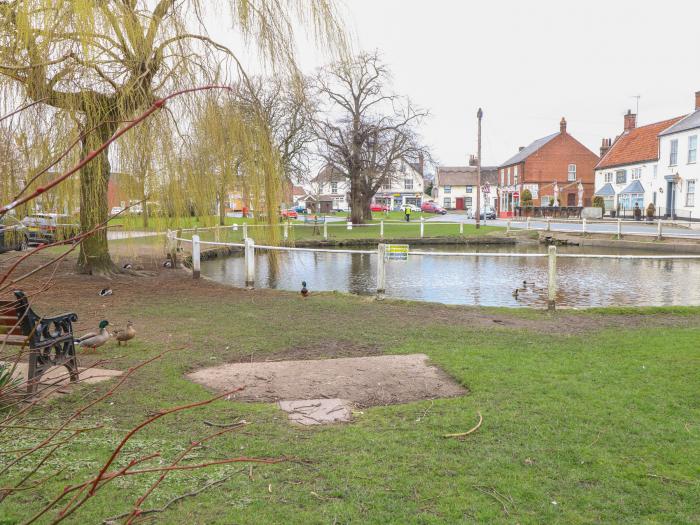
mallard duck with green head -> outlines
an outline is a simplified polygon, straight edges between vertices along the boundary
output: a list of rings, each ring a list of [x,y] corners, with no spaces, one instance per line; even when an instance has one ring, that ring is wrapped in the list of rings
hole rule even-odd
[[[75,340],[76,345],[85,348],[95,349],[105,344],[110,338],[110,334],[107,329],[109,323],[106,319],[99,322],[99,333],[91,332],[86,334]]]

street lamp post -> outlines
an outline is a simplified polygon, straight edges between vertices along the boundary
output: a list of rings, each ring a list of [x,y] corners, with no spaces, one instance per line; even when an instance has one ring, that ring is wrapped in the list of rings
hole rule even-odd
[[[477,113],[478,125],[478,134],[477,157],[477,176],[476,209],[476,229],[480,229],[480,212],[481,204],[480,200],[481,188],[481,123],[483,115],[483,112],[481,108],[479,108]]]

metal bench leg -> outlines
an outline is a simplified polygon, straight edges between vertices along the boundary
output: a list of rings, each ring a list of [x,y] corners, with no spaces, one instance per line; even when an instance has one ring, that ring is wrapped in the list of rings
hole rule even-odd
[[[28,365],[27,384],[27,395],[32,396],[36,393],[38,386],[39,381],[41,374],[37,369],[38,352],[34,350],[30,350]]]

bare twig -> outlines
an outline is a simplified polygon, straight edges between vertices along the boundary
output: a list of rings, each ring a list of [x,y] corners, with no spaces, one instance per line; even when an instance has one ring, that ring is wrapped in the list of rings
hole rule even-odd
[[[446,434],[442,437],[449,438],[458,438],[466,436],[474,432],[479,429],[483,421],[483,418],[480,411],[478,413],[479,421],[474,427],[467,431],[462,433],[458,433]]]

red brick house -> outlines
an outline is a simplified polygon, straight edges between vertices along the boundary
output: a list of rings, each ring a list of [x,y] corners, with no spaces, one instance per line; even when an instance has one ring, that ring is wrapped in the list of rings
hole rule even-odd
[[[532,194],[534,206],[547,206],[557,192],[561,206],[579,206],[579,189],[583,190],[582,204],[590,207],[594,189],[594,169],[600,158],[568,133],[566,119],[562,118],[560,124],[560,131],[537,140],[526,147],[521,147],[518,153],[499,166],[499,187],[498,210],[500,215],[504,217],[511,216],[515,207],[520,205],[520,197],[524,189],[529,189]]]

